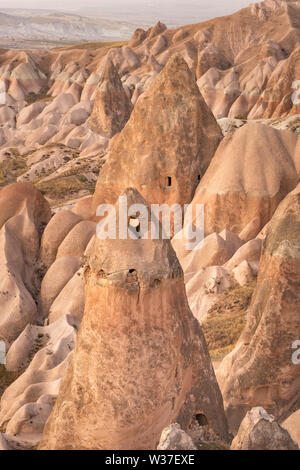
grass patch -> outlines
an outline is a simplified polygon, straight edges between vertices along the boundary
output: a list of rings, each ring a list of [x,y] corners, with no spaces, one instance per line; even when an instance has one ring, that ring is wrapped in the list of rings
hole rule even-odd
[[[294,132],[300,132],[300,118],[298,119],[297,119],[291,123],[287,126],[289,130],[293,131]]]
[[[226,355],[233,350],[246,324],[246,313],[248,308],[256,285],[256,280],[244,286],[231,289],[225,292],[209,311],[207,320],[201,325],[206,339],[212,360],[221,360]]]
[[[0,399],[4,392],[7,387],[12,383],[20,376],[22,372],[13,372],[7,371],[4,365],[0,363]]]
[[[219,451],[230,450],[230,445],[224,442],[219,441],[217,442],[208,442],[202,443],[198,446],[198,450]]]
[[[46,195],[52,199],[60,199],[69,196],[82,190],[86,190],[90,193],[93,193],[95,188],[95,184],[88,181],[85,176],[76,174],[66,174],[52,179],[48,181],[43,181],[36,184],[37,188],[41,191],[42,194]]]
[[[128,41],[114,41],[110,42],[90,42],[78,44],[67,46],[56,48],[56,50],[61,51],[63,51],[75,49],[91,49],[108,48],[121,47],[128,44]]]
[[[46,102],[51,101],[55,98],[46,93],[45,91],[44,93],[40,93],[34,94],[36,93],[30,93],[27,97],[26,99],[27,105],[30,105],[36,102],[40,102],[41,101]]]
[[[240,114],[234,117],[236,118],[233,119],[244,120],[242,121],[247,121],[247,117]]]
[[[7,185],[16,181],[17,177],[21,175],[27,171],[27,167],[26,162],[24,158],[19,156],[12,156],[14,157],[9,157],[4,161],[0,163],[0,187]]]

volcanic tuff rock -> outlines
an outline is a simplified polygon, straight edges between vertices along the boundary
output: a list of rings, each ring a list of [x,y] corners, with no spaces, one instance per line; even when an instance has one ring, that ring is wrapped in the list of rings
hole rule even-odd
[[[188,307],[181,268],[169,240],[132,239],[122,240],[102,240],[96,237],[89,249],[86,270],[86,300],[85,311],[77,340],[74,359],[62,383],[54,409],[47,423],[40,449],[156,449],[163,428],[171,422],[178,422],[184,430],[188,428],[195,414],[204,414],[211,428],[223,439],[227,438],[226,423],[223,412],[222,398],[219,391],[202,332]],[[138,237],[148,233],[143,217],[130,213],[129,232]],[[134,188],[124,191],[130,205],[134,203],[147,204]],[[130,220],[135,215],[141,227],[140,232],[136,231]]]
[[[118,71],[124,88],[120,90],[124,100],[135,105],[139,97],[149,88],[160,71],[172,56],[179,55],[186,61],[192,73],[197,73],[199,89],[207,105],[217,118],[238,116],[253,119],[283,115],[295,116],[300,113],[297,85],[299,66],[299,32],[300,2],[276,2],[268,1],[244,9],[232,15],[174,29],[168,29],[160,23],[147,31],[139,30],[129,43],[96,43],[49,50],[20,51],[0,49],[0,81],[6,88],[6,103],[0,106],[0,131],[1,163],[4,167],[3,185],[17,180],[30,181],[42,177],[41,185],[44,179],[43,172],[49,177],[52,170],[64,168],[62,156],[55,155],[22,172],[18,165],[27,166],[27,156],[38,148],[48,153],[48,144],[66,145],[67,158],[73,159],[75,149],[84,157],[96,157],[107,148],[109,139],[89,129],[87,123],[99,81],[107,64],[111,62]],[[86,172],[71,162],[65,172],[79,170],[80,178],[87,178],[86,185],[74,175],[67,174],[73,196],[76,187],[79,197],[89,194],[100,168],[94,158],[92,171]],[[105,116],[104,102],[101,106],[103,120],[109,124],[112,116]],[[15,168],[8,176],[5,170],[6,166]],[[1,157],[12,151],[12,155],[3,162]],[[63,186],[64,181],[58,180],[54,183]],[[46,193],[52,199],[51,204],[56,204],[55,198]],[[62,193],[63,200],[68,196]]]
[[[197,449],[190,436],[186,433],[180,428],[179,424],[175,423],[170,425],[163,430],[157,450],[197,450]]]
[[[294,441],[298,443],[298,446],[300,446],[300,429],[299,425],[300,415],[300,409],[296,410],[293,414],[289,416],[289,418],[282,423],[282,427],[288,431]]]
[[[0,301],[1,305],[0,324],[0,337],[9,345],[21,332],[27,324],[35,319],[37,313],[34,299],[39,288],[38,261],[40,234],[44,224],[50,219],[50,208],[47,202],[41,194],[33,185],[26,183],[17,183],[3,188],[0,192],[0,242],[1,276]]]
[[[284,115],[300,113],[299,94],[295,90],[299,87],[294,84],[300,75],[300,46],[298,46],[284,63],[276,68],[272,74],[262,95],[249,115],[249,118],[255,118],[261,116],[262,112],[265,118],[278,117]]]
[[[3,310],[0,323],[1,337],[5,339],[7,344],[6,371],[26,371],[4,391],[0,405],[0,426],[6,433],[2,438],[3,447],[27,448],[38,443],[41,437],[45,423],[51,411],[58,392],[61,379],[67,368],[84,308],[84,284],[80,259],[90,238],[95,231],[95,223],[87,221],[69,211],[58,212],[51,220],[44,231],[42,242],[41,257],[39,257],[40,233],[46,220],[50,215],[49,206],[37,190],[30,184],[20,183],[6,187],[0,194],[12,195],[13,205],[9,207],[10,199],[5,206],[7,219],[0,232],[3,251],[2,276],[2,301]],[[52,324],[44,327],[39,326],[42,319],[42,313],[45,317],[45,324]],[[39,316],[35,305],[38,299],[39,303]],[[16,436],[16,441],[10,442],[11,435]],[[43,276],[45,266],[49,268],[45,276]]]
[[[20,213],[26,205],[33,217],[34,225],[39,232],[43,226],[50,220],[50,206],[40,192],[36,189],[34,185],[27,183],[17,183],[4,187],[0,192],[0,226],[2,227],[5,222],[10,218]]]
[[[201,324],[207,319],[207,315],[211,307],[216,303],[218,296],[235,285],[231,272],[220,266],[210,266],[205,268],[199,268],[199,270],[194,273],[185,275],[186,291],[188,299],[189,305],[194,315]]]
[[[103,179],[100,175],[94,203],[98,196],[105,202],[113,202],[128,185],[135,185],[150,202],[190,202],[200,177],[199,195],[194,200],[207,204],[205,249],[192,254],[179,247],[178,256],[184,268],[189,302],[194,313],[201,321],[219,294],[237,282],[243,286],[258,272],[261,244],[267,224],[281,199],[296,186],[300,172],[299,105],[291,99],[300,95],[293,84],[299,79],[300,1],[269,0],[242,10],[233,15],[171,30],[159,23],[147,31],[137,30],[129,44],[90,44],[33,52],[0,50],[0,78],[6,89],[6,103],[0,106],[0,146],[1,186],[16,181],[35,181],[56,211],[61,196],[66,209],[55,215],[45,229],[39,251],[41,233],[50,216],[49,204],[32,185],[12,185],[0,191],[0,221],[1,293],[0,337],[6,340],[10,368],[22,359],[33,364],[9,390],[0,411],[6,431],[39,439],[70,358],[69,353],[73,346],[63,334],[65,314],[72,314],[72,338],[84,312],[84,284],[80,258],[94,231],[92,198],[80,199],[91,193],[102,165],[108,159]],[[293,330],[297,339],[299,328],[287,316],[298,303],[293,256],[284,260],[264,250],[261,276],[267,278],[256,289],[257,306],[253,307],[247,330],[249,335],[242,346],[241,365],[234,354],[234,365],[222,365],[229,373],[229,389],[225,391],[231,423],[235,431],[248,408],[262,404],[282,419],[299,407],[294,369],[284,368],[288,347],[284,342]],[[119,135],[115,134],[112,140],[89,129],[87,121],[101,88],[103,92],[91,120],[112,132],[114,121],[124,128],[127,105],[136,104],[136,112]],[[230,116],[220,121],[224,134],[231,133],[241,125],[245,127],[224,139],[206,175],[202,178],[221,136],[211,112],[217,117]],[[37,321],[36,303],[45,268],[49,270],[43,280],[40,306],[50,327],[27,326]],[[231,248],[232,234],[220,235],[226,227],[246,243],[232,256],[239,245],[234,243]],[[0,447],[19,447],[9,434],[0,434]],[[295,132],[280,132],[248,121],[265,117],[270,119],[264,122],[276,129],[289,129]],[[50,342],[36,341],[39,335],[47,336],[52,327],[57,333]],[[118,70],[114,80],[102,81],[110,68]],[[294,413],[286,421],[293,430],[299,415]],[[241,397],[232,397],[228,391],[233,382],[232,391],[241,389]],[[197,83],[206,105],[195,87],[193,73],[197,74]],[[269,323],[274,302],[274,326]],[[114,115],[106,115],[107,103]],[[280,333],[279,340],[274,339],[276,327]],[[285,348],[281,359],[281,337]],[[288,325],[287,334],[282,328],[284,321]],[[276,358],[272,365],[270,349]],[[247,388],[247,373],[252,384]],[[265,370],[269,370],[270,383],[266,377]],[[168,424],[177,418],[171,415]],[[282,322],[278,312],[282,308]]]
[[[299,180],[295,165],[297,153],[296,151],[297,135],[289,131],[278,131],[262,124],[249,123],[233,133],[226,136],[221,143],[204,176],[198,186],[192,202],[188,210],[193,212],[195,204],[204,204],[205,218],[205,232],[208,234],[226,229],[239,235],[242,240],[247,241],[254,238],[271,218],[279,203],[297,184]]]
[[[16,436],[22,447],[26,447],[23,441],[36,445],[41,438],[44,426],[54,404],[59,389],[61,378],[64,374],[70,360],[75,343],[77,330],[79,325],[71,315],[65,315],[49,326],[44,327],[33,325],[28,325],[12,345],[7,355],[7,362],[6,367],[8,371],[17,371],[21,372],[26,369],[3,393],[0,403],[0,428],[5,431],[7,436]]]
[[[280,204],[269,225],[266,238],[263,244],[263,250],[257,284],[252,299],[248,314],[246,327],[235,349],[223,361],[218,370],[218,377],[224,399],[227,416],[232,430],[236,431],[247,410],[255,406],[262,406],[279,420],[282,421],[299,408],[300,400],[300,365],[294,364],[292,357],[293,351],[292,344],[299,339],[300,327],[299,309],[300,305],[299,285],[300,281],[299,246],[300,234],[300,184]]]
[[[122,191],[131,186],[136,187],[149,203],[177,203],[182,204],[190,202],[197,184],[205,171],[222,136],[221,131],[201,96],[193,76],[184,60],[176,56],[169,60],[164,69],[157,77],[152,85],[139,99],[126,126],[113,143],[110,152],[109,158],[102,170],[98,180],[93,200],[94,212],[100,203],[114,203]]]
[[[92,130],[106,137],[110,138],[117,133],[120,132],[129,118],[132,109],[132,105],[130,100],[126,94],[117,71],[112,61],[108,59],[104,67],[96,92],[93,110],[89,120],[88,124]]]
[[[70,211],[65,210],[61,210],[54,215],[46,226],[42,236],[41,243],[41,251],[40,253],[41,259],[45,265],[45,266],[49,267],[55,260],[58,248],[68,234],[73,228],[77,224],[82,220],[82,218]]]
[[[274,417],[270,415],[261,407],[257,407],[249,411],[242,422],[238,432],[231,445],[231,450],[299,450],[298,446],[292,439],[288,432],[284,429],[275,421]]]

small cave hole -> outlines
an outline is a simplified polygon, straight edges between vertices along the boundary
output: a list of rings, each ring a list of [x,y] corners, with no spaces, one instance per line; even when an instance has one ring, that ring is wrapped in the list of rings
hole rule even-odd
[[[152,283],[152,286],[155,288],[159,287],[161,283],[162,282],[158,279],[154,279]]]
[[[199,413],[195,415],[195,420],[198,424],[198,425],[202,427],[202,426],[206,426],[208,425],[208,421],[205,415],[201,413]]]
[[[129,269],[127,275],[126,282],[129,284],[136,283],[138,281],[137,272],[135,269]]]
[[[167,178],[167,186],[170,187],[172,186],[172,179],[169,175]]]

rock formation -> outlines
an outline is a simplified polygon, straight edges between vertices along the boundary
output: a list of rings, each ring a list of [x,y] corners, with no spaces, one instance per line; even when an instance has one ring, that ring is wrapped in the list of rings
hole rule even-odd
[[[289,418],[282,423],[282,427],[288,431],[294,441],[297,442],[299,447],[300,447],[300,429],[299,425],[300,413],[300,409],[296,410],[293,414],[289,416]]]
[[[256,406],[262,406],[271,413],[281,422],[299,408],[300,400],[299,374],[300,368],[293,360],[293,345],[299,338],[300,327],[299,313],[300,301],[299,290],[300,274],[299,265],[300,207],[300,184],[282,202],[275,213],[268,228],[266,238],[263,244],[263,251],[257,283],[249,310],[246,327],[235,349],[223,361],[218,370],[218,378],[224,398],[226,412],[232,431],[236,431],[246,412]]]
[[[274,417],[270,415],[261,407],[257,407],[249,411],[242,422],[238,432],[231,445],[231,450],[299,450],[298,446],[292,439],[288,432],[284,429],[275,421]]]
[[[275,117],[279,117],[283,115],[294,114],[300,114],[300,106],[297,90],[298,86],[294,85],[300,75],[300,46],[293,51],[282,67],[277,67],[271,77],[268,83],[261,99],[257,102],[255,110],[260,112],[264,109],[264,118]],[[256,118],[254,111],[253,110],[251,117]]]
[[[180,428],[179,424],[175,423],[170,425],[163,430],[157,450],[164,450],[162,451],[171,450],[197,450],[197,449],[190,436],[186,433]]]
[[[100,79],[96,92],[93,110],[89,120],[89,127],[97,133],[109,138],[121,131],[128,120],[132,109],[131,102],[126,94],[116,68],[110,60],[107,60]]]
[[[86,298],[85,311],[76,345],[74,359],[63,380],[55,407],[47,423],[42,441],[39,447],[43,449],[156,449],[162,431],[169,423],[178,422],[186,431],[195,415],[204,415],[211,428],[223,439],[227,438],[226,427],[221,398],[201,329],[189,310],[185,293],[182,271],[169,240],[152,240],[143,238],[149,233],[145,226],[145,220],[140,214],[138,219],[142,229],[138,233],[129,222],[129,230],[137,239],[115,240],[95,238],[89,249],[86,270]],[[125,191],[129,204],[146,204],[145,200],[132,188]]]
[[[67,368],[75,343],[77,331],[79,324],[71,315],[65,315],[49,326],[45,327],[33,325],[28,325],[12,345],[7,355],[6,370],[21,372],[25,370],[3,393],[0,403],[0,422],[1,430],[7,433],[3,436],[9,439],[15,436],[20,448],[25,448],[36,445],[41,438],[45,423],[53,407],[59,388],[61,379]]]
[[[0,338],[5,341],[8,348],[29,322],[35,321],[37,313],[35,300],[39,287],[38,256],[41,230],[50,217],[50,208],[48,203],[37,189],[29,183],[16,183],[3,188],[0,192],[0,224],[1,228],[0,233],[1,281],[1,290],[0,301],[1,305],[0,324]]]
[[[47,50],[0,50],[0,339],[5,341],[6,367],[0,366],[0,449],[27,449],[37,445],[68,367],[85,307],[84,261],[88,299],[75,361],[70,367],[43,441],[45,447],[54,448],[61,436],[64,447],[97,448],[155,448],[165,425],[171,439],[186,431],[199,449],[201,437],[216,433],[226,439],[226,427],[221,399],[197,320],[203,328],[213,358],[233,349],[247,316],[247,326],[234,351],[217,367],[231,429],[235,434],[246,413],[253,407],[262,406],[299,442],[299,364],[295,363],[292,346],[299,338],[299,258],[299,187],[294,191],[300,176],[300,137],[299,77],[300,1],[265,0],[231,15],[170,30],[160,22],[146,31],[138,28],[129,42],[74,45]],[[184,272],[185,294],[181,270],[169,242],[138,240],[138,249],[133,248],[133,240],[102,241],[92,239],[96,228],[95,213],[100,203],[113,203],[129,187],[136,188],[149,203],[190,204],[187,215],[191,215],[195,204],[205,204],[204,242],[198,251],[186,250],[186,240],[173,239],[172,244]],[[233,445],[248,448],[254,445],[269,448],[282,446],[280,425],[262,419],[253,427],[252,411],[246,418],[247,440],[243,430]],[[138,228],[137,215],[129,221],[131,235]],[[143,201],[135,191],[127,191],[133,201]],[[220,324],[225,343],[215,338]],[[262,425],[267,439],[255,432]],[[71,417],[79,428],[74,430],[69,424]],[[14,374],[21,376],[8,386]],[[107,370],[114,384],[113,395]],[[273,439],[268,430],[277,430]]]
[[[94,212],[100,203],[114,203],[122,191],[131,186],[136,187],[149,203],[177,203],[182,204],[190,202],[199,180],[203,175],[221,138],[221,132],[214,118],[210,112],[200,94],[193,76],[184,60],[179,57],[173,57],[158,76],[153,84],[139,99],[126,126],[112,145],[109,158],[102,170],[98,180],[93,202]]]
[[[295,164],[297,136],[289,131],[279,131],[259,123],[249,123],[232,134],[228,134],[221,143],[207,171],[198,186],[189,211],[194,211],[195,204],[203,204],[205,213],[205,233],[208,234],[226,229],[238,235],[242,240],[247,241],[254,238],[271,218],[279,203],[298,183],[298,176]]]

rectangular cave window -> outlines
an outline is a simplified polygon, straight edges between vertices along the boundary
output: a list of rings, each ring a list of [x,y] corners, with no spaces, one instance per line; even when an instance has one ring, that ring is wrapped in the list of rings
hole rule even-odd
[[[201,177],[200,173],[197,178],[198,178],[198,182],[200,182],[201,178]]]
[[[172,179],[169,175],[167,178],[167,186],[170,187],[172,186]]]

